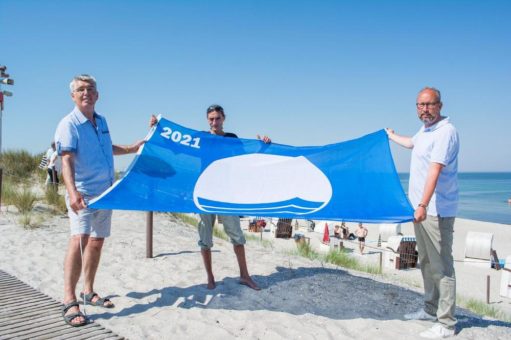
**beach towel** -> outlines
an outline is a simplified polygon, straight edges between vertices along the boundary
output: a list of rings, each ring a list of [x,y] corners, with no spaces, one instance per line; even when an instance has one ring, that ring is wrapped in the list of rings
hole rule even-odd
[[[226,138],[187,128],[158,116],[158,122],[146,138],[147,140],[122,178],[90,204],[91,208],[195,213],[210,213],[230,215],[353,221],[373,223],[394,223],[412,220],[413,210],[402,188],[391,154],[387,134],[381,130],[353,140],[321,146],[306,146],[298,147],[274,143],[266,144],[258,140]]]

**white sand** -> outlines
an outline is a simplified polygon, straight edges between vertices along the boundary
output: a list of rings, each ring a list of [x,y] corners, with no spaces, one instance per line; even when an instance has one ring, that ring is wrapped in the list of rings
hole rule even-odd
[[[334,266],[289,254],[285,249],[295,249],[294,240],[272,239],[268,232],[263,235],[272,240],[272,246],[265,248],[257,241],[249,241],[246,248],[249,271],[264,290],[257,292],[237,284],[238,269],[230,242],[216,239],[213,255],[213,265],[218,287],[212,291],[205,289],[206,277],[197,243],[196,231],[162,214],[155,215],[154,230],[154,259],[145,259],[145,213],[116,211],[113,218],[112,236],[106,242],[96,281],[96,291],[102,295],[111,297],[116,306],[111,310],[88,306],[87,312],[93,320],[130,339],[194,339],[198,338],[221,339],[240,337],[254,339],[415,339],[418,333],[431,326],[430,322],[404,321],[400,315],[420,307],[421,289],[408,284],[421,281],[419,270],[389,271],[382,277],[342,270]],[[12,213],[0,214],[0,268],[60,301],[63,293],[63,260],[68,238],[68,218],[55,217],[49,220],[41,227],[28,230],[14,223],[16,218]],[[485,300],[486,273],[492,276],[492,303],[509,311],[510,299],[499,297],[500,272],[488,269],[468,268],[461,262],[456,264],[459,294]],[[511,339],[510,324],[480,318],[458,308],[460,339]],[[468,230],[492,231],[495,235],[495,247],[501,256],[511,254],[511,227],[488,223],[460,220],[456,224],[455,259],[463,259],[464,234]],[[377,226],[369,226],[369,242],[377,239]],[[376,261],[378,254],[356,255],[361,260]],[[318,245],[322,234],[312,233],[312,244]]]

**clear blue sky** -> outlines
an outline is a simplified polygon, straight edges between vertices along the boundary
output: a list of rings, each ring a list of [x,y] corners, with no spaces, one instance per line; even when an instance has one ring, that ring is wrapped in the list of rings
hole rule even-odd
[[[15,94],[6,100],[2,130],[3,149],[26,149],[32,153],[44,151],[51,140],[58,121],[73,108],[67,84],[75,74],[88,73],[97,77],[100,95],[96,110],[107,117],[114,142],[125,145],[145,136],[149,114],[159,113],[180,124],[197,129],[207,129],[204,109],[213,102],[224,106],[227,116],[225,129],[247,138],[254,138],[257,133],[270,135],[275,142],[300,146],[328,144],[355,138],[386,127],[393,127],[398,133],[412,135],[421,127],[415,112],[415,94],[425,85],[438,87],[443,93],[444,115],[450,116],[461,137],[460,171],[510,171],[511,159],[511,1],[186,1],[48,1],[0,0],[0,64],[5,64],[16,82],[15,86],[2,86]],[[409,151],[392,146],[398,171],[408,171]],[[116,160],[116,168],[125,169],[131,158],[124,156]]]

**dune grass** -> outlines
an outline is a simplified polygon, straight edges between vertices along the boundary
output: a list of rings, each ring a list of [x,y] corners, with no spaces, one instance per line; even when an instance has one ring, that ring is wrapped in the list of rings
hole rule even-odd
[[[63,195],[60,195],[57,188],[50,186],[48,186],[45,191],[45,198],[46,202],[54,208],[57,213],[65,213],[67,210],[65,199]]]
[[[217,226],[214,226],[213,229],[213,236],[214,236],[223,240],[228,241],[229,241],[230,238],[229,237],[225,232],[225,231]]]
[[[307,243],[303,242],[298,242],[296,251],[292,252],[293,254],[307,258],[311,260],[319,260],[323,262],[330,263],[344,268],[351,269],[362,272],[373,274],[382,274],[380,268],[376,266],[368,264],[364,264],[355,258],[351,257],[345,250],[340,251],[334,250],[329,251],[328,253],[323,255],[313,250],[311,246]]]
[[[188,214],[182,213],[170,213],[173,217],[180,220],[185,223],[190,225],[196,228],[198,227],[198,220]]]
[[[360,265],[359,261],[355,258],[350,256],[345,250],[338,251],[332,250],[330,250],[325,256],[324,258],[325,262],[331,263],[345,268],[354,269],[358,269]]]
[[[12,181],[16,183],[23,182],[32,177],[32,175],[36,173],[36,171],[40,172],[44,172],[39,169],[38,166],[41,159],[42,155],[32,155],[24,150],[9,150],[0,154],[0,166],[3,170],[5,176],[9,176]]]
[[[319,259],[322,257],[319,253],[312,249],[312,248],[309,243],[303,242],[299,242],[295,244],[297,245],[297,247],[296,254],[303,257],[313,260]]]
[[[199,221],[193,217],[188,214],[180,213],[171,213],[171,215],[175,218],[180,220],[187,224],[192,226],[196,228],[198,227]],[[227,241],[229,238],[228,236],[223,230],[216,226],[214,226],[213,231],[213,236]]]
[[[355,258],[351,257],[345,250],[339,251],[332,250],[327,253],[324,258],[325,262],[331,263],[342,267],[355,270],[372,274],[382,274],[382,273],[379,267],[374,265],[362,263]]]
[[[13,198],[12,204],[17,208],[19,213],[23,215],[29,213],[33,210],[35,204],[38,198],[28,187],[22,185],[22,188],[15,191]]]
[[[1,201],[2,205],[10,205],[14,203],[16,192],[16,188],[12,181],[7,178],[4,178],[2,182]]]
[[[28,213],[25,213],[21,214],[18,220],[18,223],[25,227],[31,227],[35,226],[32,223],[32,215],[29,211]]]
[[[485,302],[472,298],[466,298],[462,296],[457,295],[456,301],[458,305],[467,309],[478,315],[482,316],[486,316],[495,319],[508,322],[511,322],[511,317],[496,307],[485,303]]]
[[[273,242],[269,240],[263,239],[265,238],[262,239],[260,235],[258,236],[254,234],[250,234],[244,233],[245,237],[248,242],[253,242],[258,243],[264,247],[265,248],[273,248]]]

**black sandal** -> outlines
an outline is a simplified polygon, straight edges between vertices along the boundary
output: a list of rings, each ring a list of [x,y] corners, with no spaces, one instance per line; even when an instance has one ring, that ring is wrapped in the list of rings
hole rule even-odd
[[[89,293],[90,294],[86,294],[82,293],[80,293],[80,297],[84,300],[85,303],[93,306],[97,306],[105,308],[113,308],[114,306],[110,299],[106,298],[99,298],[95,301],[91,301],[97,296],[99,297],[97,293],[93,292]],[[108,305],[105,305],[106,301],[112,303]]]
[[[65,322],[69,325],[73,327],[78,327],[83,326],[87,324],[87,319],[85,315],[80,311],[67,315],[66,314],[66,313],[70,308],[75,307],[79,307],[79,305],[77,301],[73,301],[67,304],[63,304],[62,312],[62,316]],[[85,319],[81,322],[77,323],[72,323],[73,320],[78,317],[82,317]]]

